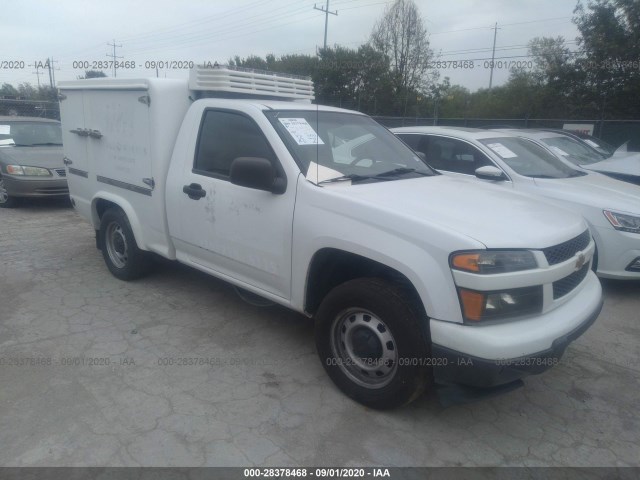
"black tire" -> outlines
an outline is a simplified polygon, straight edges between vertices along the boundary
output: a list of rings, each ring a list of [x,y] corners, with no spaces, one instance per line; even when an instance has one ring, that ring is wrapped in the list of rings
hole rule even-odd
[[[125,281],[137,279],[147,274],[150,270],[152,264],[149,253],[139,249],[136,242],[129,222],[124,212],[117,208],[111,208],[104,213],[101,219],[99,234],[99,240],[104,260],[111,273],[116,277]]]
[[[349,397],[366,406],[377,409],[395,408],[409,403],[417,398],[432,382],[432,372],[429,364],[429,343],[421,327],[419,310],[402,289],[382,279],[374,278],[362,278],[346,282],[336,287],[325,297],[316,314],[315,335],[317,350],[325,370],[336,385]]]
[[[8,195],[5,188],[2,176],[0,174],[0,208],[13,208],[19,205],[19,199]]]

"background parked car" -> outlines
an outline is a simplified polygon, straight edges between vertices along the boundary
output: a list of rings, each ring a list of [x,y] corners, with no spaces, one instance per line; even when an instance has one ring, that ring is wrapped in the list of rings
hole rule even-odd
[[[448,175],[463,176],[493,183],[550,199],[560,206],[571,209],[583,215],[589,224],[597,249],[593,267],[601,277],[640,279],[640,187],[616,180],[594,172],[587,172],[562,161],[545,148],[516,134],[499,131],[448,127],[405,127],[391,130],[416,151],[424,153],[430,166]]]
[[[563,160],[567,160],[573,164],[585,169],[602,173],[618,180],[640,185],[640,153],[628,152],[621,152],[607,157],[584,141],[567,132],[526,129],[499,130],[512,133],[536,142],[548,149]]]
[[[541,128],[540,130],[556,133],[570,137],[583,142],[587,145],[594,149],[604,157],[602,158],[608,158],[614,155],[617,150],[616,147],[601,139],[585,133],[561,129]]]
[[[63,197],[68,196],[66,173],[63,162],[62,139],[60,121],[31,117],[0,116],[0,207],[8,208],[16,206],[20,198],[29,197]]]

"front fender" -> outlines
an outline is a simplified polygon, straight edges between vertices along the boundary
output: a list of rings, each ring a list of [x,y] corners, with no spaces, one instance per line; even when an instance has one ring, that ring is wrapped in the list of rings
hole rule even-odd
[[[102,200],[114,204],[123,210],[128,220],[136,241],[138,247],[142,250],[147,250],[143,231],[138,217],[129,201],[123,198],[106,191],[99,191],[92,197],[91,206],[93,228],[97,230],[100,228],[100,218],[97,207],[99,201]]]

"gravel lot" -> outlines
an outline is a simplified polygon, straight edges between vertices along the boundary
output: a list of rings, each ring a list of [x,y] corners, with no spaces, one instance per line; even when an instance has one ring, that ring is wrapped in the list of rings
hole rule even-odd
[[[596,324],[570,347],[559,365],[545,374],[525,380],[525,387],[508,394],[468,405],[442,408],[432,394],[403,409],[383,413],[366,409],[343,396],[328,379],[315,353],[312,321],[279,307],[259,308],[244,303],[227,284],[179,265],[163,262],[150,277],[129,284],[110,276],[95,245],[92,229],[65,203],[30,202],[18,210],[0,210],[0,446],[0,466],[243,466],[256,465],[355,466],[452,466],[503,465],[640,466],[640,417],[638,413],[640,383],[640,283],[605,282],[605,307]],[[190,365],[192,359],[210,359],[210,364]]]

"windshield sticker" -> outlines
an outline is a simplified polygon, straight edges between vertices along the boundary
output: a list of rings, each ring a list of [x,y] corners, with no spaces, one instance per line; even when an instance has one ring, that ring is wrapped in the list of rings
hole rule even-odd
[[[279,118],[280,123],[286,128],[289,133],[294,139],[298,145],[323,145],[324,143],[313,128],[308,123],[305,118]]]
[[[518,155],[512,151],[502,144],[500,143],[492,143],[487,145],[488,147],[501,157],[506,159],[507,158],[514,158]]]
[[[569,156],[569,153],[566,152],[560,148],[556,146],[550,146],[549,148],[555,153],[562,156]]]
[[[598,148],[599,147],[596,143],[589,139],[584,139],[584,142],[588,144],[589,145],[594,148]]]
[[[15,143],[13,139],[9,138],[10,139],[0,139],[0,146],[4,146],[15,145]]]
[[[0,135],[9,135],[10,133],[10,125],[0,125]]]

